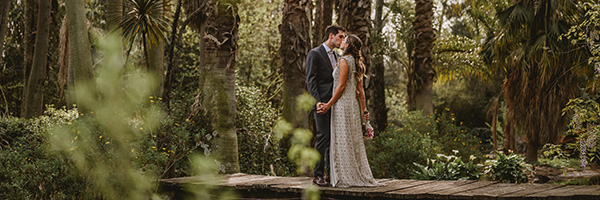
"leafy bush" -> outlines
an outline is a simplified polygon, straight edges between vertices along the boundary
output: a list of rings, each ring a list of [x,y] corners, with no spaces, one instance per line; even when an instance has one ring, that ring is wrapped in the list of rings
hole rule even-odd
[[[526,171],[531,171],[531,165],[525,163],[523,157],[516,154],[505,155],[501,152],[497,152],[497,158],[495,159],[486,160],[485,165],[485,169],[484,173],[488,176],[495,180],[503,182],[512,183],[524,183],[528,181]]]
[[[450,109],[446,108],[441,112],[435,111],[437,117],[435,123],[437,126],[437,131],[432,131],[431,139],[432,138],[440,143],[442,148],[441,151],[445,154],[449,155],[454,153],[455,149],[459,151],[459,155],[464,159],[468,159],[472,155],[480,158],[482,154],[480,150],[484,148],[481,147],[482,141],[475,135],[474,135],[463,126],[462,127],[462,122],[457,122],[456,117],[454,113],[450,112]]]
[[[581,167],[585,169],[588,163],[593,163],[600,164],[600,124],[598,123],[600,120],[600,104],[598,103],[600,100],[600,95],[591,96],[585,92],[581,97],[569,100],[562,114],[573,113],[573,116],[568,126],[567,134],[577,135],[577,144],[570,146],[580,157]]]
[[[462,161],[461,157],[455,156],[458,155],[458,151],[454,151],[454,155],[450,155],[438,154],[437,157],[439,159],[427,159],[427,165],[422,165],[417,163],[413,163],[417,166],[418,170],[413,171],[411,174],[411,178],[415,179],[424,180],[478,180],[481,175],[481,170],[482,164],[474,164],[475,156],[471,156],[466,163]]]
[[[47,138],[47,131],[49,127],[60,121],[67,121],[77,114],[76,110],[72,111],[57,110],[50,109],[45,115],[34,119],[26,119],[10,117],[6,117],[0,118],[0,181],[0,199],[13,199],[17,198],[28,199],[65,199],[69,198],[82,199],[84,191],[89,191],[89,195],[94,196],[92,192],[85,182],[85,177],[77,173],[74,173],[73,163],[68,161],[65,156],[55,151],[50,150]]]
[[[237,115],[236,124],[239,128],[237,133],[240,155],[239,156],[240,168],[243,173],[256,174],[288,176],[295,176],[295,170],[294,166],[287,158],[287,149],[281,149],[279,143],[276,139],[273,130],[278,118],[276,109],[271,106],[271,103],[266,100],[258,87],[249,87],[236,85]]]
[[[428,158],[431,158],[439,152],[438,143],[431,139],[430,134],[435,131],[434,120],[429,116],[424,115],[419,111],[407,113],[402,120],[397,120],[403,122],[402,127],[395,124],[389,125],[388,128],[372,140],[366,140],[369,142],[366,146],[369,161],[374,176],[382,178],[408,178],[411,172],[417,168],[411,163],[425,163]]]

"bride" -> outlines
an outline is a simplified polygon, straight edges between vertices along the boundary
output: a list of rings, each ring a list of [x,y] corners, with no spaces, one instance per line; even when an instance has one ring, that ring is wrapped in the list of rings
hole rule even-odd
[[[361,52],[362,42],[357,36],[351,34],[344,38],[340,47],[343,51],[343,55],[333,73],[335,91],[330,101],[326,103],[319,103],[318,113],[324,113],[332,108],[331,123],[331,134],[330,155],[331,163],[330,182],[333,187],[374,186],[380,185],[373,177],[367,158],[363,140],[361,124],[361,118],[368,121],[368,113],[366,110],[364,89],[362,88],[365,69]],[[355,99],[358,95],[359,100]]]

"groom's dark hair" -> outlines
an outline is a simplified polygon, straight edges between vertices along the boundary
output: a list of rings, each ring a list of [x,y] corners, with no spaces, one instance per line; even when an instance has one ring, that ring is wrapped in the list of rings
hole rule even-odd
[[[336,35],[341,30],[342,32],[346,32],[346,29],[338,25],[329,25],[331,26],[327,26],[325,30],[325,36],[324,41],[328,39],[330,33],[331,34]]]

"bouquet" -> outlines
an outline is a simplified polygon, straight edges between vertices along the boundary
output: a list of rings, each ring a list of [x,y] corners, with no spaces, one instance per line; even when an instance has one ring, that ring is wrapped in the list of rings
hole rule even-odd
[[[373,139],[374,137],[374,131],[372,126],[371,126],[369,121],[367,120],[365,123],[365,128],[366,138],[364,139]]]

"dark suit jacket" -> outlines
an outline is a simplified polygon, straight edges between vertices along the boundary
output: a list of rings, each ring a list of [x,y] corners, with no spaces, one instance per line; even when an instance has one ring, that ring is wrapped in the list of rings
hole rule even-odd
[[[322,44],[317,47],[311,50],[308,54],[306,60],[306,77],[307,87],[310,94],[319,102],[327,102],[331,99],[333,90],[333,75],[332,77],[333,68],[326,52],[325,48]],[[334,50],[336,60],[339,56]]]

